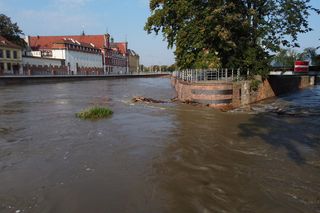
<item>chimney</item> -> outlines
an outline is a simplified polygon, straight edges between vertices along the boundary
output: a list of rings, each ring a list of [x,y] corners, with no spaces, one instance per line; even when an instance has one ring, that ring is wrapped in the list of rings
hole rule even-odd
[[[26,36],[25,39],[24,39],[28,46],[30,46],[30,36]]]

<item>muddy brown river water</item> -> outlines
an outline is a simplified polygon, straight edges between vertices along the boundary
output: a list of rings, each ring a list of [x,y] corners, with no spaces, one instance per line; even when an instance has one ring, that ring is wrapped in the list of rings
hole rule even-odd
[[[157,104],[133,104],[129,101],[135,96],[143,96],[163,100],[169,100],[176,96],[169,79],[161,78],[96,81],[0,87],[0,213],[163,213],[259,212],[320,212],[320,87],[311,88],[295,94],[257,104],[249,111],[220,112],[209,108],[197,107],[177,103]],[[75,113],[93,104],[107,104],[113,109],[114,115],[108,119],[97,121],[81,121],[75,117]]]

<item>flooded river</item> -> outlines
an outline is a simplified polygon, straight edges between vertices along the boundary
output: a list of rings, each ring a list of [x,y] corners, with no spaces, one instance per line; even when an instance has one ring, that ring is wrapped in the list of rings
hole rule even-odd
[[[296,94],[257,104],[249,111],[220,112],[209,108],[197,107],[177,103],[161,104],[133,104],[129,101],[135,96],[142,96],[165,100],[175,97],[175,93],[170,84],[170,80],[164,78],[142,79],[115,80],[0,87],[0,213],[8,213],[163,213],[256,212],[320,212],[320,87],[311,88]],[[115,112],[111,118],[98,121],[83,121],[76,118],[75,113],[94,104],[107,105]]]

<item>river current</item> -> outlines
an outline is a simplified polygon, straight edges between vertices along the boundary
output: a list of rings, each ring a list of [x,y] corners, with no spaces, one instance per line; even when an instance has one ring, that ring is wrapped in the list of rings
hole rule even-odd
[[[156,104],[130,103],[133,96],[143,96],[161,100],[169,100],[177,95],[170,84],[170,80],[165,78],[142,78],[138,79],[108,80],[0,87],[0,213],[9,213],[164,213],[259,212],[320,212],[320,87],[315,87],[290,95],[265,101],[250,107],[250,109],[222,112],[208,108],[177,103]],[[82,121],[75,117],[75,113],[92,105],[107,105],[114,111],[114,115],[107,119],[96,121]]]

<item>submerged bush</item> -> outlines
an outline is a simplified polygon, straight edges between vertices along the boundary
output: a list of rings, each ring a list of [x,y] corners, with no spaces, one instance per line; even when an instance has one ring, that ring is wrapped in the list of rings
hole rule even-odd
[[[100,119],[108,117],[113,114],[112,110],[108,109],[110,108],[103,107],[99,107],[95,106],[96,107],[89,108],[82,111],[78,113],[76,113],[76,117],[80,118],[81,119],[89,119],[93,120]]]

